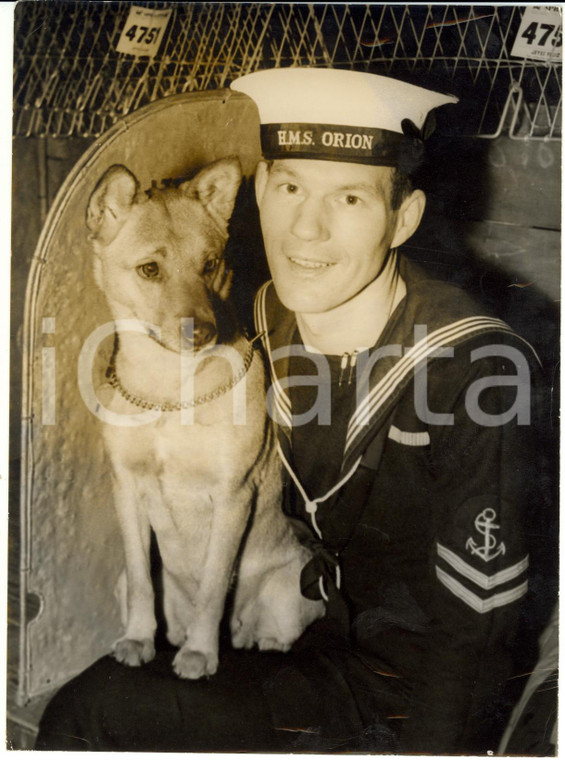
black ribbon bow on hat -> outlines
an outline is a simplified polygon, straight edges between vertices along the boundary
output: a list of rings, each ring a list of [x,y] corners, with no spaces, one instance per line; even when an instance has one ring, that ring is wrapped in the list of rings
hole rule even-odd
[[[435,112],[431,111],[427,116],[420,130],[411,119],[406,118],[401,121],[401,126],[404,136],[414,138],[425,142],[434,133],[436,126],[436,121]]]
[[[422,163],[424,156],[424,144],[434,131],[436,126],[436,121],[435,114],[432,110],[428,115],[421,129],[416,126],[412,120],[406,118],[401,121],[401,127],[406,140],[398,160],[398,169],[402,172],[408,174],[413,173]]]

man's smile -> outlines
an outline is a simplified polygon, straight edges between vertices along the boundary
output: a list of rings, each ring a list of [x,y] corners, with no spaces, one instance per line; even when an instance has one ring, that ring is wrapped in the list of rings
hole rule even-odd
[[[336,262],[326,262],[317,260],[307,259],[302,258],[293,256],[287,256],[288,260],[293,264],[301,268],[311,270],[315,270],[326,269],[332,267]]]

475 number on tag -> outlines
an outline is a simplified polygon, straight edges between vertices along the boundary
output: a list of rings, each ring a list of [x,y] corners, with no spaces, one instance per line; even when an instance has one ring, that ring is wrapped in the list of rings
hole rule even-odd
[[[562,14],[559,8],[548,6],[526,6],[518,32],[511,51],[512,56],[548,62],[558,61],[562,60]]]
[[[125,37],[129,39],[131,42],[135,42],[139,45],[144,42],[147,45],[151,45],[154,41],[161,30],[161,27],[149,27],[140,25],[139,28],[135,23],[125,33]]]
[[[154,57],[158,51],[171,14],[171,10],[157,10],[136,6],[132,6],[123,28],[116,48],[118,52],[138,56],[144,55]]]

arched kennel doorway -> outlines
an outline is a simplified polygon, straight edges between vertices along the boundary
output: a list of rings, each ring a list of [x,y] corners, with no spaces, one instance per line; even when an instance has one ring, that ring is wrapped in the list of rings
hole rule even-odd
[[[51,690],[106,652],[120,631],[119,610],[112,591],[122,565],[121,537],[114,513],[108,462],[103,449],[99,420],[86,406],[78,381],[77,368],[82,347],[94,330],[112,319],[93,278],[91,252],[84,220],[87,201],[98,179],[110,165],[120,163],[131,169],[140,181],[141,188],[149,188],[153,182],[190,175],[197,168],[224,156],[238,155],[246,175],[253,173],[259,154],[256,107],[245,97],[225,90],[173,96],[150,105],[120,121],[83,156],[62,187],[50,211],[34,256],[27,286],[24,331],[22,463],[21,499],[22,541],[20,580],[21,616],[19,699],[20,703]],[[93,377],[99,376],[105,367],[94,365]]]

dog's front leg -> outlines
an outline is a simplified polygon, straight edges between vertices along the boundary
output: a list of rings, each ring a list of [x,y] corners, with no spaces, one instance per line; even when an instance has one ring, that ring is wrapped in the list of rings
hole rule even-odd
[[[113,651],[116,660],[131,666],[138,666],[153,659],[155,654],[154,639],[156,624],[154,609],[154,597],[150,571],[150,523],[141,501],[137,480],[125,471],[114,478],[114,488],[116,507],[121,527],[124,544],[126,568],[126,587],[125,634],[114,644]]]
[[[184,678],[195,679],[215,674],[218,666],[219,625],[222,617],[227,593],[237,553],[250,511],[250,495],[247,488],[239,488],[238,492],[224,493],[210,498],[213,514],[210,538],[195,606],[195,615],[188,628],[185,642],[174,659],[174,668],[178,675]]]

